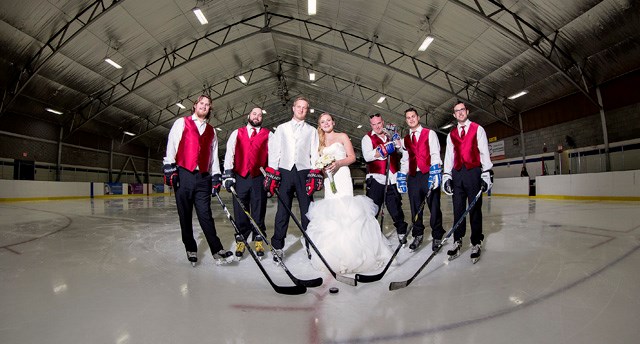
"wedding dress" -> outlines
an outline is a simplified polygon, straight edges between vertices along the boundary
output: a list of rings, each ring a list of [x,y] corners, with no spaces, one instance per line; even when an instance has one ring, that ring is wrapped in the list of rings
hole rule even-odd
[[[333,270],[342,274],[372,271],[386,264],[392,254],[388,241],[381,231],[375,216],[377,208],[371,199],[365,196],[353,196],[353,186],[349,167],[344,166],[339,168],[333,177],[336,187],[336,193],[332,192],[328,177],[324,181],[324,199],[312,202],[307,215],[310,221],[306,232]],[[324,148],[321,155],[332,154],[337,161],[346,157],[346,152],[343,143],[337,142]],[[313,253],[311,263],[317,270],[326,270],[325,264]]]

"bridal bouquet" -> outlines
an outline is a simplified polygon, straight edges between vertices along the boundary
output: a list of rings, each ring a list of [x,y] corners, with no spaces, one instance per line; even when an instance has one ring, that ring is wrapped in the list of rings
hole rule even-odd
[[[335,162],[335,158],[333,155],[327,154],[323,154],[325,155],[320,156],[316,162],[314,166],[318,169],[323,170],[329,165],[334,162]],[[330,188],[331,186],[331,191],[335,194],[337,191],[335,183],[332,176],[331,172],[325,170],[326,175],[329,180]]]

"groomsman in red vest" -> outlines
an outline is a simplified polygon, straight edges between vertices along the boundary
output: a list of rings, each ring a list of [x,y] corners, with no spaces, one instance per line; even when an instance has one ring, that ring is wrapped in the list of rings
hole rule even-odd
[[[373,200],[380,210],[383,205],[383,200],[394,222],[399,241],[404,244],[406,240],[407,228],[408,226],[404,219],[401,196],[397,188],[397,174],[400,168],[400,161],[402,153],[396,150],[395,145],[388,133],[384,130],[385,124],[381,115],[378,113],[370,116],[370,125],[372,130],[365,135],[361,141],[362,154],[366,163],[367,172],[366,179],[366,195]],[[387,171],[387,160],[389,161],[388,172]]]
[[[192,213],[195,206],[197,217],[215,261],[219,264],[224,263],[233,253],[225,250],[217,234],[211,210],[211,197],[217,193],[221,186],[221,178],[218,154],[218,146],[214,128],[208,122],[211,111],[211,98],[202,94],[192,108],[192,115],[177,119],[174,123],[169,133],[166,153],[163,162],[164,183],[174,188],[182,236],[188,259],[194,267],[198,260],[197,251],[197,244],[194,238],[192,224]]]
[[[431,232],[433,239],[431,248],[435,251],[440,244],[445,231],[442,225],[442,213],[440,208],[441,190],[440,185],[442,174],[442,161],[440,157],[440,145],[436,133],[420,125],[420,117],[415,109],[411,108],[405,110],[405,119],[410,131],[404,138],[403,144],[405,148],[401,162],[401,172],[407,174],[407,185],[412,217],[413,220],[419,211],[420,206],[431,189],[430,194],[426,204],[430,212],[430,222]],[[424,234],[423,211],[417,217],[412,230],[413,241],[409,247],[414,252],[422,243]]]
[[[453,116],[457,121],[457,126],[451,130],[447,138],[447,142],[444,165],[443,188],[445,193],[453,196],[454,224],[461,218],[467,207],[467,202],[471,203],[481,188],[484,193],[491,189],[493,181],[492,163],[490,159],[487,136],[483,127],[468,119],[469,111],[463,102],[459,101],[454,106]],[[479,260],[481,253],[481,248],[484,238],[482,226],[482,197],[480,197],[474,207],[470,210],[469,215],[471,230],[470,240],[472,245],[471,258],[474,263]],[[466,221],[463,221],[454,232],[454,248],[448,251],[449,259],[453,259],[459,256],[462,244],[462,239],[466,232]]]
[[[266,233],[265,220],[267,198],[267,192],[263,189],[264,177],[259,168],[266,168],[268,160],[268,142],[272,134],[270,130],[262,127],[263,113],[261,108],[257,107],[251,110],[247,117],[247,124],[233,131],[228,138],[224,163],[223,184],[226,190],[230,192],[233,186],[245,209],[248,209],[252,217],[261,229]],[[248,217],[238,203],[238,199],[234,199],[234,215],[237,226],[243,237],[247,240],[252,234],[256,254],[260,257],[264,256],[263,240],[261,236],[252,231],[252,226]],[[238,258],[242,257],[245,250],[243,239],[236,235],[236,250],[235,254]]]

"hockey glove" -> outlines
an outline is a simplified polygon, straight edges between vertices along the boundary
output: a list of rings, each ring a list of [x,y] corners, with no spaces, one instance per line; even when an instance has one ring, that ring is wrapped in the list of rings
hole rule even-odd
[[[178,173],[176,164],[172,164],[164,164],[163,167],[164,179],[164,183],[169,186],[177,186],[178,182]]]
[[[493,171],[491,170],[487,170],[489,171],[484,171],[481,175],[481,187],[483,192],[487,192],[492,188],[493,180]]]
[[[308,196],[312,196],[314,192],[322,190],[324,178],[320,169],[314,169],[309,171],[306,181],[306,189]]]
[[[395,146],[393,142],[386,142],[388,143],[381,144],[376,147],[376,149],[379,155],[384,158],[391,154],[395,151]]]
[[[275,192],[279,187],[281,179],[280,172],[270,167],[265,168],[265,177],[263,183],[263,188],[268,193],[268,197],[272,197]]]
[[[452,177],[450,174],[446,173],[444,174],[443,175],[443,190],[447,195],[452,196],[453,194],[452,181]]]
[[[436,164],[431,166],[429,172],[428,185],[428,189],[436,189],[440,186],[442,178],[442,169],[440,164]]]
[[[223,183],[223,187],[229,192],[231,192],[231,187],[235,186],[236,181],[234,172],[230,169],[223,171],[222,177]]]
[[[396,186],[399,193],[407,193],[407,176],[405,173],[397,172],[396,175],[396,179],[397,181]]]
[[[221,176],[219,173],[213,175],[211,181],[212,179],[212,188],[211,193],[212,191],[212,197],[217,195],[219,192],[222,185],[221,180]]]

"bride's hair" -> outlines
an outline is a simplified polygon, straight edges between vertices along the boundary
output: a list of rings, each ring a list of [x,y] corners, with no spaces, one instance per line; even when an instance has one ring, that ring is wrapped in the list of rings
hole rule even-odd
[[[335,124],[335,120],[334,120],[332,115],[326,112],[324,112],[318,117],[318,121],[317,125],[318,125],[317,129],[319,138],[319,144],[318,151],[321,153],[323,149],[326,145],[326,133],[322,130],[320,122],[323,116],[329,116]]]

